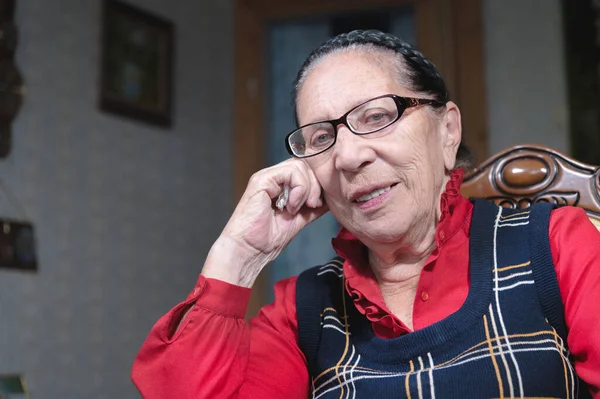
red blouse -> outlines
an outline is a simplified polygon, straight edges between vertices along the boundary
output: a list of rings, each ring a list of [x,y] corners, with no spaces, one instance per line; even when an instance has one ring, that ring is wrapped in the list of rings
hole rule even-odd
[[[309,386],[305,357],[297,345],[297,323],[295,301],[296,276],[275,284],[275,301],[261,309],[258,316],[246,323],[244,318],[251,290],[200,276],[194,289],[187,299],[161,318],[150,332],[133,364],[132,379],[145,399],[162,398],[253,398],[306,398]],[[600,301],[600,233],[591,223],[582,209],[570,207],[552,210],[549,229],[551,249],[565,311],[565,319],[569,332],[568,341],[578,375],[589,384],[594,399],[600,398],[600,314],[595,308]],[[437,322],[458,310],[465,300],[469,289],[468,242],[473,205],[458,193],[463,173],[454,173],[441,200],[441,218],[436,233],[437,248],[431,253],[421,271],[413,311],[413,328],[417,330]],[[366,248],[350,233],[343,228],[333,242],[336,252],[345,259],[344,268],[347,290],[354,298],[354,304],[372,323],[373,331],[382,338],[391,338],[411,332],[386,306],[375,278],[366,260]],[[177,331],[173,334],[183,313],[193,304],[193,308]]]

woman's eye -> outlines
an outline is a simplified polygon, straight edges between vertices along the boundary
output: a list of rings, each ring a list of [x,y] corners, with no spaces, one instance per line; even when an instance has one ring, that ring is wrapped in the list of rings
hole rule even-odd
[[[377,113],[374,113],[367,116],[367,121],[370,122],[378,122],[385,121],[389,120],[389,115],[386,113],[381,112]]]
[[[321,146],[326,145],[331,142],[333,136],[330,132],[327,132],[323,133],[318,133],[313,136],[312,145],[317,147]]]
[[[363,132],[369,132],[377,130],[382,128],[390,124],[394,119],[394,115],[390,112],[383,109],[371,109],[364,112],[361,116],[355,123],[355,128]]]

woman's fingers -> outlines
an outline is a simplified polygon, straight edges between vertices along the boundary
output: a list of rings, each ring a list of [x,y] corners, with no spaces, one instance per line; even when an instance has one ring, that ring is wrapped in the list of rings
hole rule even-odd
[[[309,197],[307,201],[307,206],[314,208],[318,208],[324,205],[324,200],[322,194],[322,188],[317,179],[316,176],[309,167],[305,163],[305,166],[308,171],[308,175],[310,182],[310,192]]]
[[[304,227],[328,211],[327,206],[319,199],[321,190],[317,180],[312,171],[306,164],[297,160],[289,160],[256,173],[251,177],[245,192],[224,229],[222,233],[223,240],[235,243],[238,252],[243,258],[241,264],[252,269],[251,272],[257,274],[262,268],[276,257],[295,236]],[[285,209],[281,211],[277,210],[277,198],[285,190],[285,186],[289,186],[289,195]]]
[[[296,187],[296,190],[292,189],[290,195],[294,194],[294,197],[291,202],[293,206],[290,210],[290,212],[295,213],[299,212],[304,207],[313,208],[318,208],[322,206],[323,202],[321,198],[321,187],[316,177],[310,168],[303,162],[299,161],[296,165],[302,178],[302,184]]]
[[[322,205],[320,198],[321,188],[316,178],[311,170],[304,162],[297,160],[288,160],[269,168],[260,171],[253,175],[249,183],[249,195],[264,190],[272,200],[278,199],[288,185],[289,191],[287,202],[285,209],[290,213],[295,214],[305,205],[312,208],[318,207]]]

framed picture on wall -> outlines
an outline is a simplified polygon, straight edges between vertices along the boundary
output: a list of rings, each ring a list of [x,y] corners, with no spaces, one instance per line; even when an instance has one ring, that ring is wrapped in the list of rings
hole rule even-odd
[[[102,23],[103,29],[101,47],[100,108],[105,111],[149,123],[167,127],[172,125],[173,93],[174,26],[170,21],[141,9],[117,0],[104,0]]]
[[[0,399],[30,399],[29,393],[25,379],[22,375],[16,374],[10,374],[6,375],[0,374]]]

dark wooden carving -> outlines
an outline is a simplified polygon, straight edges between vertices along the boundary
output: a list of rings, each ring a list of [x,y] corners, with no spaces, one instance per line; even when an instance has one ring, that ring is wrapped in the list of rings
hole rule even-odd
[[[495,155],[473,170],[465,177],[461,190],[464,196],[476,198],[487,198],[503,206],[514,208],[523,208],[537,202],[544,201],[564,205],[570,205],[584,208],[594,223],[600,228],[600,167],[579,162],[556,150],[538,145],[522,145],[509,148]]]

